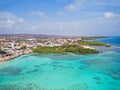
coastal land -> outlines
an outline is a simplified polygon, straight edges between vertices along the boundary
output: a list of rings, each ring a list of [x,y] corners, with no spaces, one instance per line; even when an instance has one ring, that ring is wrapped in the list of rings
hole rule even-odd
[[[110,45],[106,43],[99,42],[85,41],[79,41],[77,44],[73,45],[65,45],[61,46],[47,47],[38,47],[34,49],[33,48],[33,52],[42,54],[53,53],[67,53],[68,52],[78,54],[96,54],[100,52],[94,48],[90,47],[91,46],[101,46],[110,47]]]
[[[0,62],[7,61],[13,59],[22,55],[24,55],[32,53],[32,50],[28,49],[30,50],[26,50],[19,52],[21,51],[17,52],[14,52],[10,54],[8,54],[6,53],[5,55],[1,54],[0,57]],[[1,51],[0,50],[0,52],[1,52]]]
[[[68,46],[63,46],[49,47],[39,47],[33,50],[33,52],[42,54],[53,53],[67,53],[68,52],[78,54],[86,54],[99,53],[99,51],[94,49],[86,48],[80,46],[74,45],[66,45]]]
[[[43,38],[39,37],[39,35],[35,36],[36,35],[31,36],[27,35],[28,36],[23,35],[13,36],[15,35],[10,35],[6,36],[4,35],[0,37],[0,62],[7,61],[22,55],[32,53],[32,52],[35,53],[45,54],[52,53],[69,53],[67,52],[78,54],[96,54],[100,51],[90,46],[99,46],[110,47],[110,45],[106,43],[102,42],[95,42],[90,40],[92,39],[105,38],[103,37],[74,37],[52,36],[47,37]]]

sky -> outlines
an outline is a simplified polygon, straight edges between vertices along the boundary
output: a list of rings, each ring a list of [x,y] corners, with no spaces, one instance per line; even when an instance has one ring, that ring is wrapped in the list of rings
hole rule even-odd
[[[13,34],[17,33],[17,34],[21,33],[34,34],[40,34],[57,35],[61,35],[80,36],[106,36],[119,36],[120,34],[120,0],[0,0],[0,34]]]

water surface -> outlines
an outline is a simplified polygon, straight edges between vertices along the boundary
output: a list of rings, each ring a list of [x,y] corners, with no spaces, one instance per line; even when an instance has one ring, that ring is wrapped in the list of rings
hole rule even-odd
[[[66,54],[54,54],[42,55],[33,53],[28,55],[24,55],[7,62],[1,63],[0,66],[0,90],[120,90],[120,49],[118,48],[116,49],[115,47],[118,47],[120,43],[118,43],[110,39],[111,37],[109,38],[105,38],[105,40],[108,39],[108,41],[111,40],[111,44],[115,46],[112,48],[103,50],[102,52],[98,54],[88,55],[79,55],[70,53]]]

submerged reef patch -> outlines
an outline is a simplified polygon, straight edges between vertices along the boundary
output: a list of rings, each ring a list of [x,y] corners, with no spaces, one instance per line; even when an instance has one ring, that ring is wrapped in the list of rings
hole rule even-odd
[[[13,75],[17,75],[21,74],[22,70],[21,68],[9,67],[5,67],[7,68],[0,69],[0,73],[8,74]]]
[[[76,83],[78,84],[74,84],[70,86],[69,86],[67,90],[89,90],[89,86],[85,83]]]

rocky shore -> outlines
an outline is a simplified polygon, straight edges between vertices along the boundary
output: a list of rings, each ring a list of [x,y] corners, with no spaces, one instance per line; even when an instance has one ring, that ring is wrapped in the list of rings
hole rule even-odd
[[[2,56],[1,54],[0,58],[0,62],[8,61],[15,58],[20,56],[23,55],[29,54],[32,53],[32,50],[28,49],[30,50],[27,50],[19,52],[15,52],[8,56]]]

